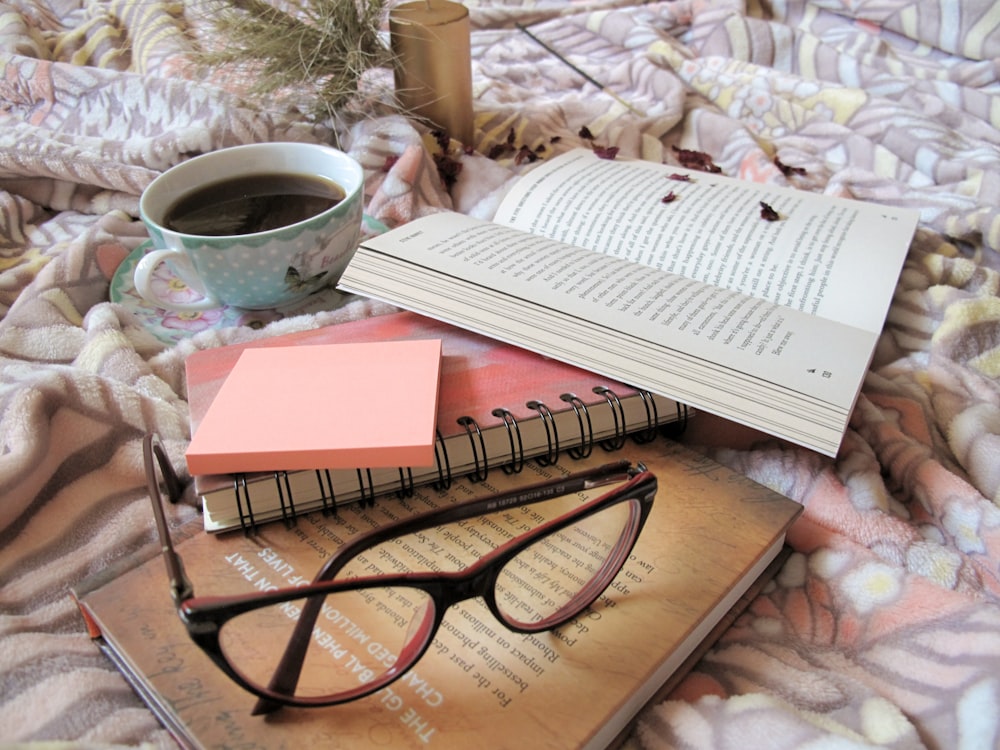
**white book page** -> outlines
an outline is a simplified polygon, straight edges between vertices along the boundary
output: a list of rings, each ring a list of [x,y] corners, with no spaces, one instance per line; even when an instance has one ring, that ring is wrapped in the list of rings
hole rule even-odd
[[[588,150],[577,149],[538,166],[517,181],[500,206],[494,221],[564,242],[647,265],[872,332],[880,332],[918,217],[915,211],[834,198],[788,188],[768,186],[651,162],[601,159]],[[779,212],[779,221],[765,221],[760,215],[761,200]],[[689,176],[690,182],[670,179],[674,173]],[[662,198],[672,192],[676,198],[664,204]]]
[[[426,216],[362,244],[341,280],[340,288],[374,297],[489,335],[801,442],[828,453],[835,452],[878,335],[644,266],[452,212]]]

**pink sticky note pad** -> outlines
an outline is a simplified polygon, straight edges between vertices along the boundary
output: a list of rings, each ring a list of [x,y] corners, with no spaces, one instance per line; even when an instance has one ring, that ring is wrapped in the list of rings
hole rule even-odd
[[[195,475],[245,472],[335,468],[420,467],[433,465],[441,362],[441,339],[426,339],[245,349],[199,423],[186,454],[189,471]]]

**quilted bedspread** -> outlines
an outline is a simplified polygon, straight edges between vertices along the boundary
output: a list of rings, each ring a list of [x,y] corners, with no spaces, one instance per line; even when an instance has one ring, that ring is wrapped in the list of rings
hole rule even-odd
[[[794,552],[775,579],[667,699],[642,711],[628,741],[635,748],[917,748],[976,750],[1000,743],[1000,50],[1000,4],[983,0],[681,0],[649,3],[629,0],[467,0],[473,23],[474,143],[455,151],[444,181],[439,140],[386,105],[392,73],[373,69],[362,80],[355,115],[340,123],[312,121],[296,108],[246,97],[246,78],[226,68],[199,73],[191,52],[217,35],[200,2],[138,0],[0,0],[0,610],[0,743],[172,747],[172,740],[88,638],[69,592],[81,581],[122,561],[154,538],[141,465],[141,435],[155,429],[179,465],[189,436],[183,361],[194,350],[382,313],[386,306],[333,294],[284,316],[212,312],[196,316],[153,315],[139,303],[120,273],[148,237],[137,215],[138,196],[156,174],[195,154],[242,143],[283,139],[337,143],[365,165],[371,232],[444,207],[489,218],[507,186],[535,164],[520,147],[539,157],[590,143],[619,148],[619,155],[675,163],[678,148],[703,152],[728,176],[920,210],[920,222],[851,425],[836,460],[758,436],[693,425],[687,439],[718,459],[803,504],[804,512],[788,537]],[[610,96],[520,32],[522,23],[619,97]],[[194,500],[171,509],[175,522],[197,515]]]

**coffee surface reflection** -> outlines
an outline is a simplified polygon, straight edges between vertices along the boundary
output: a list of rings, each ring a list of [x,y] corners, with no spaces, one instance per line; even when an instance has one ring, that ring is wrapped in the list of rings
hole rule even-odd
[[[188,235],[217,236],[244,235],[267,231],[297,223],[322,213],[343,200],[345,192],[337,183],[324,177],[295,174],[268,173],[224,179],[202,186],[180,197],[165,213],[163,224],[174,231]]]

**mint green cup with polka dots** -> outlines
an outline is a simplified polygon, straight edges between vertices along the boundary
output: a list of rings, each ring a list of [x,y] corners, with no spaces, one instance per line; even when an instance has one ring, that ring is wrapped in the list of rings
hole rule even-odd
[[[174,166],[152,181],[141,196],[139,208],[154,248],[143,256],[134,270],[135,289],[150,303],[168,310],[193,311],[229,306],[250,309],[270,309],[293,303],[335,283],[357,249],[362,223],[364,175],[361,165],[348,154],[328,146],[307,143],[275,142],[238,146],[205,153]],[[178,280],[188,287],[186,295],[169,294],[156,283],[155,269],[166,262]]]

